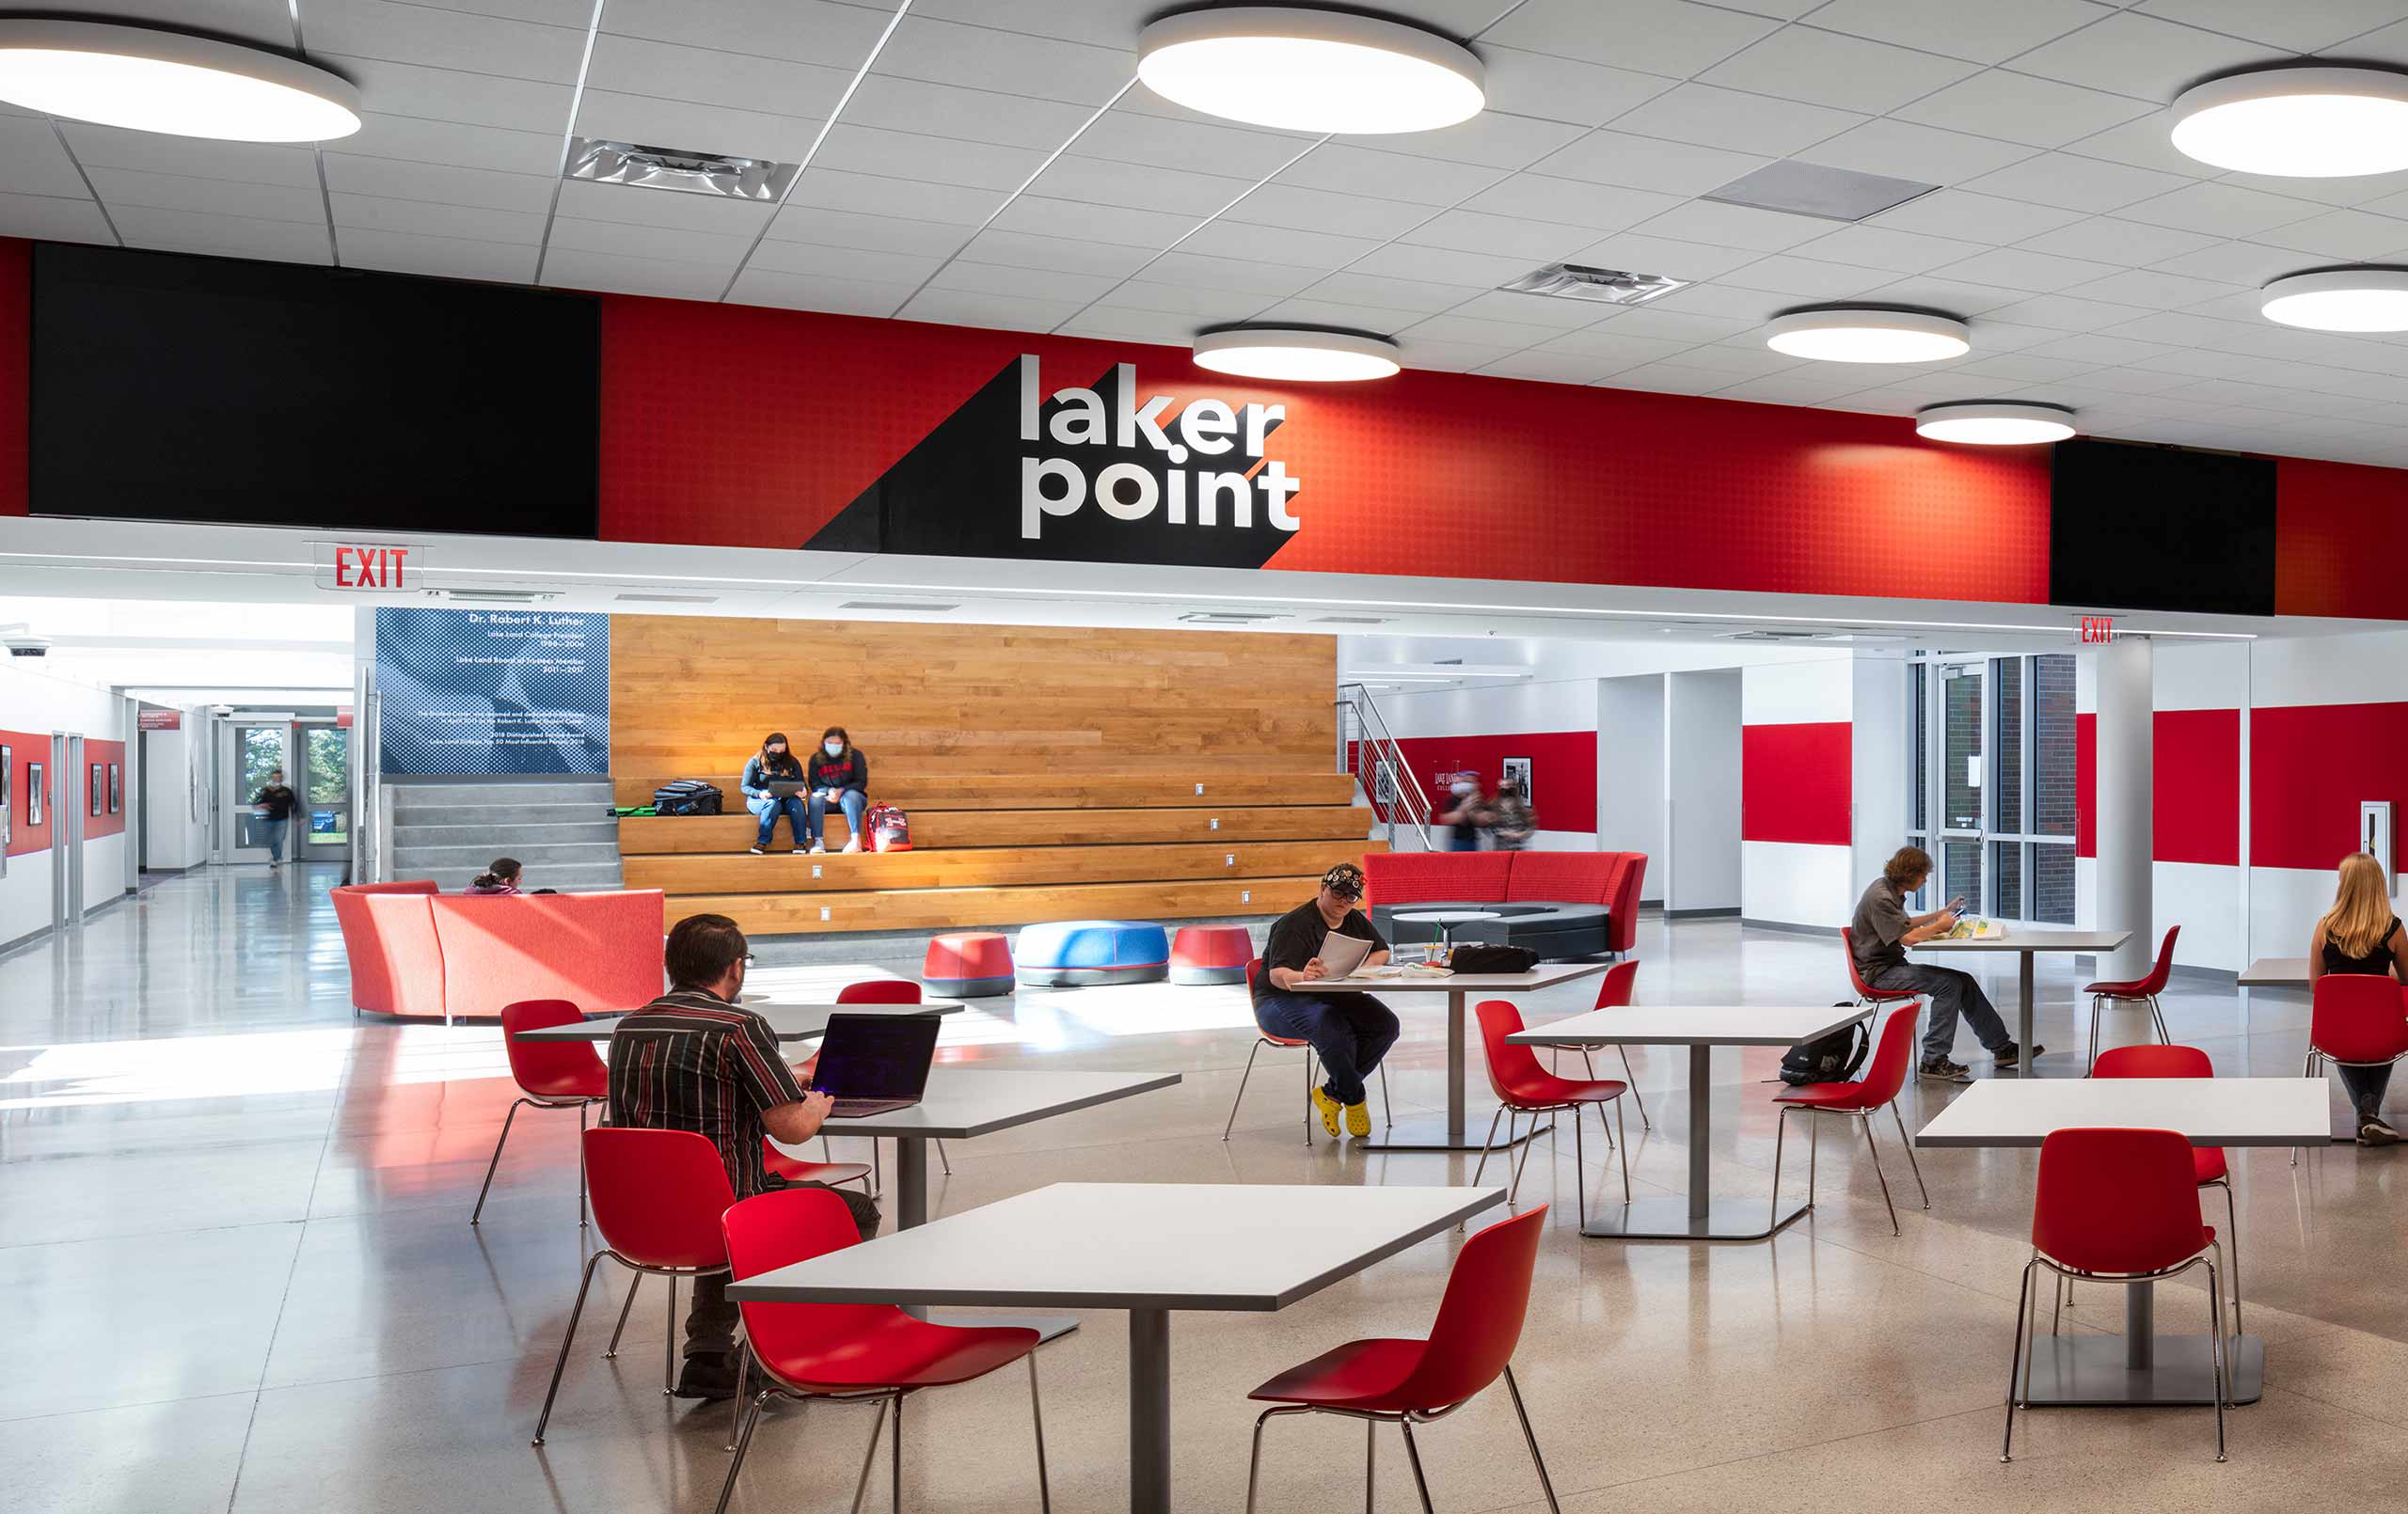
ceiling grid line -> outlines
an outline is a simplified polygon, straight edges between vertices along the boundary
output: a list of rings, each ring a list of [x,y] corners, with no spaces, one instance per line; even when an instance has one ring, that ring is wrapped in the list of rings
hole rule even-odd
[[[594,0],[578,71],[562,136],[558,166],[553,177],[549,201],[537,248],[537,254],[531,284],[541,285],[567,166],[600,25],[608,0]]]
[[[87,191],[117,244],[123,247],[127,244],[113,216],[93,182],[85,166],[69,142],[57,118],[45,116],[55,138]]]
[[[332,213],[323,143],[313,142],[311,146],[315,172],[325,216],[328,255],[331,265],[340,269],[342,265],[337,231]],[[301,12],[301,0],[287,0],[294,54],[307,60]]]

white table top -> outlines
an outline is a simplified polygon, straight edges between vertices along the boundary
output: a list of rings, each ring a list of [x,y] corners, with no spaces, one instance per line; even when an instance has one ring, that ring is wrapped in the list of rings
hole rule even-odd
[[[1512,993],[1531,991],[1606,972],[1611,963],[1542,963],[1526,973],[1489,973],[1414,974],[1393,978],[1351,977],[1295,984],[1291,992],[1357,992],[1379,993],[1416,992]]]
[[[968,1139],[1180,1083],[1180,1074],[999,1070],[940,1064],[932,1068],[921,1104],[866,1117],[831,1118],[822,1127],[823,1134],[926,1139]],[[801,1159],[814,1159],[801,1148],[785,1148]]]
[[[1674,1004],[1611,1007],[1524,1030],[1507,1038],[1515,1044],[1545,1046],[1666,1045],[1671,1046],[1789,1046],[1817,1038],[1871,1015],[1872,1006],[1701,1006]]]
[[[779,1042],[813,1039],[824,1033],[829,1017],[837,1013],[874,1016],[941,1016],[958,1013],[967,1006],[956,1001],[931,1000],[914,1003],[749,1002],[740,1005],[765,1017]],[[520,1033],[512,1039],[531,1042],[608,1041],[623,1016],[614,1015],[570,1024]]]
[[[2333,1138],[2327,1081],[2300,1078],[2198,1079],[2092,1079],[1987,1080],[1972,1084],[1916,1135],[1916,1144],[1932,1147],[2038,1146],[2052,1129],[2085,1127],[2163,1128],[2180,1131],[2196,1146],[2294,1146],[2325,1144]]]
[[[887,1302],[1010,1307],[1272,1311],[1281,1309],[1504,1200],[1502,1187],[1062,1183],[939,1219],[729,1285],[736,1301]]]
[[[2309,983],[2307,959],[2304,957],[2267,957],[2254,960],[2237,978],[2238,986],[2306,986]]]
[[[1501,918],[1499,912],[1488,910],[1443,910],[1395,911],[1390,919],[1418,923],[1452,923]]]
[[[1907,948],[1911,951],[2069,952],[2099,954],[2117,950],[2131,938],[2131,931],[2085,931],[2010,921],[2003,922],[2008,932],[2004,938],[1930,939]]]

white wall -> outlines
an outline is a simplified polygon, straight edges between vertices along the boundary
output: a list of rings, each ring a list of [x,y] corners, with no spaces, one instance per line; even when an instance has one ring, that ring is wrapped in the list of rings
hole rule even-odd
[[[1850,910],[1854,896],[1905,842],[1910,775],[1908,771],[1908,707],[1903,661],[1892,658],[1862,658],[1852,666],[1851,827],[1852,850]]]
[[[1641,889],[1647,902],[1661,902],[1667,883],[1666,801],[1665,676],[1656,674],[1608,678],[1597,681],[1598,724],[1597,792],[1599,796],[1598,849],[1640,852],[1651,860]]]
[[[149,732],[139,736],[145,752],[143,786],[149,824],[149,865],[154,869],[177,870],[204,864],[209,855],[207,713],[202,707],[183,708],[182,728],[176,730]]]
[[[37,733],[66,730],[97,740],[121,739],[123,701],[102,689],[67,679],[26,659],[0,660],[0,728]],[[0,945],[44,931],[52,923],[52,854],[48,850],[8,858],[7,876],[0,878]],[[88,909],[123,892],[125,834],[86,839],[83,859],[85,906]],[[80,807],[87,805],[82,773],[66,775],[65,798]],[[12,805],[22,824],[24,795],[12,795]],[[37,754],[48,769],[52,763],[45,744]],[[53,794],[61,790],[53,774]]]
[[[1743,900],[1740,836],[1742,689],[1738,669],[1712,671],[1684,671],[1666,674],[1665,752],[1669,811],[1669,844],[1663,852],[1671,868],[1665,901],[1668,910],[1737,910]]]
[[[1850,845],[1745,839],[1741,847],[1741,913],[1745,920],[1835,928],[1847,923],[1856,893],[1851,884],[1855,870]],[[1825,654],[1821,660],[1751,666],[1741,670],[1741,716],[1744,726],[1848,723],[1853,719],[1855,663],[1851,655]]]

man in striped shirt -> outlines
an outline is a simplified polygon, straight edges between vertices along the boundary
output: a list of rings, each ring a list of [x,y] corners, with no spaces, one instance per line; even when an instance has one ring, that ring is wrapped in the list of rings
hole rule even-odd
[[[702,915],[682,920],[669,934],[664,959],[673,990],[618,1022],[610,1040],[609,1122],[615,1127],[684,1130],[705,1135],[718,1148],[738,1200],[790,1185],[764,1169],[764,1135],[794,1146],[816,1136],[832,1106],[828,1095],[807,1091],[782,1057],[768,1021],[737,1002],[750,954],[741,929],[724,916]],[[677,1396],[722,1400],[735,1395],[739,1359],[735,1337],[740,1311],[724,1298],[727,1277],[722,1274],[694,1278]],[[864,1238],[876,1232],[879,1213],[867,1195],[836,1188]]]

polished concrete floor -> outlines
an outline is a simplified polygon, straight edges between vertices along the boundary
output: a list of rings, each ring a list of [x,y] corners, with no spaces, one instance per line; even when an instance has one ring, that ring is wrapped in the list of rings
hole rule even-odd
[[[706,1511],[724,1474],[726,1408],[676,1405],[660,1395],[661,1295],[650,1283],[616,1362],[598,1355],[622,1281],[589,1314],[545,1448],[527,1443],[590,1237],[578,1229],[572,1119],[538,1113],[517,1123],[482,1227],[466,1221],[512,1091],[495,1028],[363,1024],[353,1017],[324,869],[208,871],[161,884],[96,916],[78,938],[0,959],[0,1508],[36,1511]],[[1577,1236],[1572,1149],[1535,1151],[1521,1201],[1553,1203],[1518,1371],[1566,1510],[2396,1507],[2408,1478],[2408,1276],[2399,1151],[2237,1152],[2248,1327],[2270,1343],[2265,1400],[2231,1416],[2231,1462],[2216,1466],[2206,1411],[2041,1411],[2019,1424],[2017,1461],[1998,1463],[2001,1402],[2036,1160],[2030,1152],[1925,1152],[1932,1209],[1907,1207],[1893,1238],[1864,1151],[1830,1137],[1818,1209],[1767,1245],[1616,1244]],[[954,1146],[937,1204],[955,1210],[1059,1179],[1428,1184],[1469,1178],[1470,1160],[1305,1144],[1294,1061],[1265,1058],[1230,1142],[1220,1135],[1253,1033],[1239,991],[1151,986],[992,1000],[946,1022],[947,1046],[982,1065],[1177,1069],[1178,1089]],[[1173,1325],[1176,1503],[1182,1511],[1243,1507],[1252,1386],[1277,1369],[1358,1334],[1424,1333],[1456,1241],[1429,1241],[1275,1316],[1181,1315]],[[1023,1378],[1006,1374],[919,1399],[906,1434],[906,1505],[924,1510],[1037,1506]],[[1843,995],[1834,940],[1649,919],[1640,929],[1641,993],[1654,1001],[1827,1002]],[[1123,1317],[1104,1313],[1041,1353],[1055,1506],[1069,1512],[1126,1507]],[[764,1425],[737,1498],[743,1510],[843,1509],[870,1429],[868,1410],[823,1409]],[[1543,1507],[1504,1397],[1492,1393],[1420,1436],[1438,1507],[1461,1511]],[[2178,1038],[2210,1050],[2222,1073],[2295,1074],[2305,1033],[2304,998],[2259,993],[2247,1025],[2230,987],[2178,983],[2165,1008]],[[1263,1507],[1351,1508],[1361,1496],[1361,1429],[1323,1419],[1273,1426]],[[1727,1195],[1767,1193],[1774,1143],[1767,1052],[1718,1053],[1713,1182]],[[1654,1130],[1631,1121],[1634,1184],[1649,1193],[1682,1190],[1686,1104],[1671,1054],[1635,1053]],[[1437,1109],[1444,1064],[1440,1011],[1414,1003],[1390,1069],[1400,1109]],[[2072,965],[2042,961],[2043,1040],[2072,1047]],[[1413,1506],[1401,1445],[1382,1440],[1377,1475],[1383,1506]],[[2068,1328],[2118,1329],[2117,1301],[2101,1288],[2082,1295]],[[2202,1291],[2168,1288],[2162,1328],[2204,1328]],[[1533,1004],[1531,1017],[1586,1007],[1587,985]],[[1926,1085],[1908,1095],[1910,1128],[1950,1092]],[[1606,1191],[1613,1156],[1590,1142],[1592,1195]],[[1904,1159],[1883,1132],[1891,1182],[1911,1193]]]

